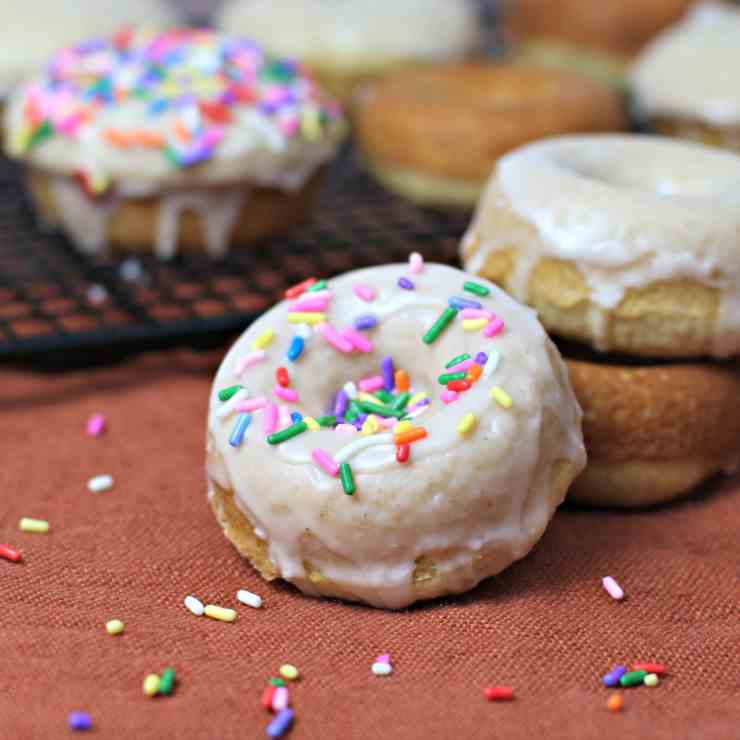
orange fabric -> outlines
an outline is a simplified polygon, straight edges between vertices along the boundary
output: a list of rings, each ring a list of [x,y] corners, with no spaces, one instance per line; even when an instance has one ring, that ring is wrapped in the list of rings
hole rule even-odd
[[[740,479],[718,481],[684,503],[640,514],[562,509],[531,556],[470,593],[395,613],[304,597],[288,585],[263,583],[223,537],[205,500],[203,457],[206,400],[216,358],[178,353],[145,357],[120,367],[46,375],[8,369],[0,372],[1,463],[0,477],[0,541],[23,550],[23,564],[0,561],[0,737],[27,740],[68,737],[67,715],[70,710],[90,711],[99,738],[227,740],[262,737],[269,718],[259,701],[267,680],[286,661],[300,667],[301,679],[291,690],[297,721],[290,737],[298,739],[367,738],[569,738],[729,739],[738,736],[740,721],[740,625],[738,619]],[[669,674],[658,687],[626,690],[624,710],[610,713],[599,677],[616,663],[650,659],[667,664]],[[148,699],[140,690],[145,675],[169,666],[177,668],[179,683],[173,696]],[[232,625],[193,616],[182,606],[191,592],[206,602],[238,609],[238,619]],[[52,529],[48,535],[20,533],[16,525],[21,515],[49,519]],[[489,703],[482,696],[486,685],[512,685],[517,696],[514,702]],[[92,440],[83,432],[87,418],[104,411],[109,425],[104,437]],[[372,676],[369,668],[377,654],[390,651],[395,673],[386,679]],[[601,590],[600,579],[610,573],[626,589],[626,601],[615,603]],[[86,480],[100,472],[114,475],[114,489],[96,495],[87,491]],[[235,601],[241,587],[264,596],[264,608],[255,611]],[[107,636],[104,624],[113,617],[125,621],[124,635]]]

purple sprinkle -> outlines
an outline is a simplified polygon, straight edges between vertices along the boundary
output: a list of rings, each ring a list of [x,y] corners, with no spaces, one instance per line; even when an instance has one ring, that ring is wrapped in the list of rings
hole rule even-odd
[[[68,716],[68,724],[71,729],[77,731],[85,731],[91,729],[92,725],[92,719],[88,713],[80,711],[71,711]]]
[[[333,410],[333,414],[338,417],[343,417],[346,411],[348,405],[349,399],[347,394],[342,388],[337,394]]]
[[[621,678],[627,671],[626,667],[622,665],[615,666],[611,672],[602,677],[602,683],[608,687],[614,687],[618,685]]]
[[[384,385],[383,386],[385,391],[392,392],[395,386],[394,370],[394,366],[392,357],[388,356],[381,360],[381,367]]]
[[[354,321],[354,325],[355,329],[360,330],[365,330],[373,328],[377,323],[377,319],[373,315],[368,314],[357,317]]]
[[[482,309],[482,303],[463,297],[449,297],[448,302],[449,306],[461,310],[468,308],[473,309]]]
[[[488,355],[484,352],[480,352],[475,356],[475,361],[478,365],[483,366],[485,365],[488,359]]]
[[[408,290],[413,290],[415,287],[412,281],[405,277],[400,277],[398,280],[398,285],[402,288]]]

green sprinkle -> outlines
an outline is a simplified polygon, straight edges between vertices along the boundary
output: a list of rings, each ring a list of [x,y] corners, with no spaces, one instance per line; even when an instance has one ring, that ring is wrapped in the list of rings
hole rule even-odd
[[[391,404],[391,408],[398,410],[404,410],[408,404],[408,402],[411,397],[411,392],[402,392]]]
[[[174,688],[176,677],[175,669],[171,668],[165,668],[161,675],[159,683],[159,687],[158,691],[160,694],[167,695],[171,694]]]
[[[281,678],[270,678],[269,681],[270,685],[277,687],[282,687],[286,685],[286,682]]]
[[[464,283],[463,288],[464,290],[477,296],[484,297],[488,296],[490,293],[490,289],[478,283],[472,281],[468,281]]]
[[[392,417],[400,418],[400,417],[404,416],[405,412],[391,407],[366,401],[359,401],[357,404],[362,411],[371,414],[376,414],[385,418]]]
[[[327,281],[322,279],[310,286],[305,292],[315,292],[323,290],[327,288]]]
[[[454,319],[458,313],[457,309],[451,307],[447,307],[438,318],[432,326],[423,337],[423,342],[427,344],[432,344]]]
[[[224,402],[230,400],[237,392],[243,388],[243,386],[238,384],[220,390],[218,393],[218,399]]]
[[[348,495],[352,495],[356,492],[356,487],[352,471],[350,466],[347,462],[340,465],[340,476],[344,492]]]
[[[301,434],[307,431],[308,427],[304,420],[290,426],[285,429],[267,436],[267,442],[271,445],[277,445]]]
[[[377,391],[373,394],[384,403],[387,404],[391,404],[394,400],[394,396],[386,391],[382,389]]]
[[[467,360],[471,358],[471,356],[468,352],[455,357],[448,362],[444,367],[449,368],[459,363]]]
[[[620,679],[620,685],[624,687],[629,687],[642,684],[647,673],[646,671],[642,670],[639,671],[629,672],[623,675]]]
[[[320,416],[315,419],[318,424],[322,427],[334,427],[337,422],[336,416],[332,415],[327,415],[325,416]]]
[[[454,373],[445,373],[438,376],[438,381],[441,385],[445,385],[452,381],[458,380],[462,380],[466,378],[466,372],[456,372]]]

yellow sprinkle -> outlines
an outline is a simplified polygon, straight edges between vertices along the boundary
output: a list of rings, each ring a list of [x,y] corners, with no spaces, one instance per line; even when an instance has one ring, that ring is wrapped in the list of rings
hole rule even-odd
[[[143,691],[146,695],[151,697],[157,695],[159,691],[160,681],[160,677],[156,674],[148,674],[144,680],[143,685]]]
[[[365,401],[377,404],[379,400],[374,396],[366,392],[359,391],[357,395],[357,400],[361,401]]]
[[[656,687],[659,683],[659,679],[658,675],[653,673],[654,674],[649,674],[645,676],[644,681],[644,685],[650,687]]]
[[[420,401],[426,399],[429,395],[425,392],[416,392],[409,400],[407,406],[410,407],[414,405]]]
[[[233,622],[236,618],[237,614],[235,610],[228,608],[221,607],[208,604],[204,610],[204,614],[209,617],[220,621],[229,622]]]
[[[370,414],[363,424],[361,431],[361,436],[368,436],[376,433],[380,430],[380,426],[376,416]]]
[[[294,666],[290,664],[284,664],[279,668],[279,672],[280,676],[287,680],[293,681],[297,679],[299,675],[298,669]]]
[[[411,430],[413,428],[413,424],[409,420],[401,421],[394,425],[393,430],[394,434],[400,434],[407,431]]]
[[[270,345],[273,341],[275,337],[275,332],[271,329],[267,329],[260,334],[254,341],[252,345],[252,350],[259,350],[264,349]]]
[[[477,419],[476,415],[472,413],[468,413],[463,416],[458,424],[457,429],[458,433],[464,436],[470,432],[476,427],[477,423]]]
[[[325,313],[315,312],[290,312],[288,315],[288,322],[295,324],[306,324],[313,325],[325,322],[326,318]]]
[[[488,320],[484,318],[478,319],[467,319],[462,321],[462,326],[465,331],[478,331],[483,329],[488,324]]]
[[[49,531],[50,525],[48,521],[24,517],[19,520],[19,527],[21,531],[36,533],[45,533]]]
[[[312,417],[306,416],[302,418],[306,424],[309,430],[313,432],[319,431],[321,428],[317,421]]]
[[[121,620],[117,619],[113,619],[108,621],[105,626],[106,630],[109,635],[118,635],[124,632],[124,624]]]
[[[499,405],[505,408],[509,408],[514,404],[510,396],[504,390],[497,386],[494,386],[490,392],[490,397],[496,401]]]

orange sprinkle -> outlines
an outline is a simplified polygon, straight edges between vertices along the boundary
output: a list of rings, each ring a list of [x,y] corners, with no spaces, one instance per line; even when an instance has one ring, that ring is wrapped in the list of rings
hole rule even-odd
[[[414,427],[414,428],[396,435],[394,436],[394,445],[402,445],[409,444],[427,437],[427,432],[425,428],[421,427]]]
[[[482,368],[479,364],[475,363],[468,369],[466,379],[473,383],[477,381],[481,376],[482,372]]]
[[[165,144],[165,138],[160,134],[142,129],[138,129],[131,132],[130,137],[133,142],[139,146],[149,148],[162,148]]]
[[[624,700],[622,695],[618,693],[613,693],[609,698],[607,702],[607,707],[610,711],[615,712],[622,710],[624,706]]]
[[[128,148],[131,144],[131,139],[126,133],[116,129],[109,128],[104,131],[103,134],[106,140],[112,145],[121,148]]]
[[[184,126],[182,122],[178,120],[174,127],[176,136],[184,143],[189,143],[192,139],[192,135],[188,129]]]
[[[404,370],[400,369],[396,371],[394,377],[395,387],[397,392],[405,392],[409,390],[410,386],[410,382],[408,373]]]

